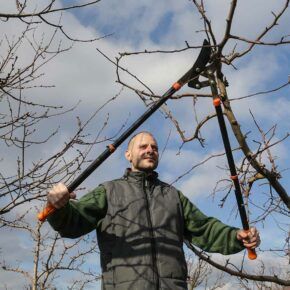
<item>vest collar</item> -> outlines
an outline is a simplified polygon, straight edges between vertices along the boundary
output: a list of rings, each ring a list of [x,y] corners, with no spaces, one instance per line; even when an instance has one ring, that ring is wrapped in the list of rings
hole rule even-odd
[[[141,181],[145,179],[149,181],[154,182],[156,181],[158,177],[158,173],[155,171],[150,172],[150,173],[139,171],[133,171],[129,168],[128,167],[125,171],[124,175],[123,177],[128,180],[137,182]]]

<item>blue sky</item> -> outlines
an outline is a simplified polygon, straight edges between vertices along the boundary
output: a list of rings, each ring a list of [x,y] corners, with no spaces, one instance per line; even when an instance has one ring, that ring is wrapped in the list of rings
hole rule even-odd
[[[75,44],[68,53],[61,55],[45,66],[44,82],[56,85],[50,90],[33,90],[30,95],[37,100],[63,105],[68,108],[82,100],[76,111],[69,113],[62,119],[52,119],[48,125],[42,124],[35,134],[39,137],[60,126],[59,134],[46,145],[39,148],[28,151],[29,161],[32,162],[59,150],[76,129],[76,115],[85,120],[98,107],[120,91],[120,87],[116,82],[115,68],[98,53],[96,48],[100,49],[113,58],[120,52],[140,50],[173,50],[185,47],[185,41],[192,45],[201,45],[204,35],[195,31],[202,29],[202,22],[191,2],[187,1],[124,1],[106,0],[93,7],[63,15],[63,24],[69,34],[83,39],[112,33],[112,36],[91,44]],[[273,46],[267,47],[261,46],[235,62],[236,70],[232,67],[225,67],[224,72],[230,84],[228,91],[230,98],[238,98],[249,94],[274,88],[288,80],[289,74],[289,48],[285,46],[277,47]],[[157,111],[140,129],[152,131],[159,141],[160,149],[164,147],[170,133],[169,141],[159,167],[160,177],[169,183],[209,155],[224,152],[216,120],[211,120],[202,131],[206,146],[202,148],[197,141],[183,145],[180,155],[176,155],[181,144],[180,139],[173,124]],[[290,112],[289,87],[277,92],[239,101],[231,102],[243,132],[250,132],[247,139],[252,149],[257,148],[260,137],[249,112],[253,112],[262,128],[266,131],[277,123],[276,138],[282,138],[289,129],[290,121],[289,116]],[[218,192],[213,200],[211,194],[216,182],[222,178],[227,178],[227,172],[218,168],[227,166],[225,157],[219,157],[198,168],[183,178],[175,185],[207,214],[212,215],[231,225],[240,226],[239,218],[235,216],[235,200],[232,192],[223,209],[218,206],[224,193]],[[189,69],[198,53],[197,49],[174,54],[155,54],[126,57],[121,63],[146,83],[156,94],[161,95],[181,76]],[[112,136],[127,120],[127,126],[143,113],[146,108],[139,98],[132,92],[125,89],[114,103],[104,108],[96,117],[85,133],[90,134],[92,140],[109,113],[110,121],[101,137]],[[253,6],[251,1],[238,2],[237,12],[232,31],[245,37],[251,37],[261,30],[263,26],[271,20],[271,10],[276,11],[283,5],[283,1],[259,1]],[[90,177],[81,185],[86,188],[83,193],[105,180],[119,177],[127,165],[123,157],[125,143]],[[191,99],[166,102],[188,137],[194,130],[194,118],[192,100]],[[210,0],[207,4],[207,13],[211,17],[215,33],[219,41],[223,33],[230,1],[222,1],[217,4]],[[261,247],[266,250],[273,245],[280,247],[286,237],[280,231],[274,230],[277,226],[272,215],[264,224],[259,225],[263,241]],[[276,161],[283,174],[282,184],[289,190],[289,139],[273,149]],[[15,254],[22,264],[30,268],[32,259],[26,252],[32,242],[26,237],[7,231],[9,238],[15,237],[20,253],[25,250],[27,255]],[[267,40],[279,39],[280,34],[289,34],[290,18],[287,12]],[[214,111],[211,99],[198,99],[197,112],[199,120]],[[21,23],[8,22],[2,25],[1,34],[8,33],[12,35],[21,29]],[[258,204],[262,203],[267,186],[261,184],[254,188],[253,201]],[[13,172],[15,159],[13,154],[6,156],[2,145],[1,149],[7,172]],[[16,285],[23,285],[23,278],[0,272],[0,279],[9,285],[12,276]],[[278,267],[286,259],[272,260],[276,257],[266,252],[260,254],[262,261],[275,261]],[[93,159],[105,149],[105,143],[94,147],[89,157]],[[31,51],[26,46],[18,55],[23,58],[30,55]],[[128,84],[141,86],[123,73],[122,77]],[[40,27],[38,33],[47,35],[51,32],[47,27]],[[0,246],[4,251],[10,247],[8,237]],[[234,156],[238,165],[241,161],[242,155],[235,151]],[[237,146],[234,136],[230,133],[231,142],[233,147]],[[255,207],[251,207],[253,218],[259,214]],[[288,223],[285,217],[277,216],[280,222]],[[70,152],[66,156],[68,161],[76,153]],[[231,42],[226,50],[230,51],[235,43]],[[189,88],[185,87],[181,92],[193,92]],[[231,258],[238,263],[241,255]],[[34,219],[34,213],[27,217]],[[236,46],[241,49],[243,44]],[[64,44],[70,43],[64,39]]]

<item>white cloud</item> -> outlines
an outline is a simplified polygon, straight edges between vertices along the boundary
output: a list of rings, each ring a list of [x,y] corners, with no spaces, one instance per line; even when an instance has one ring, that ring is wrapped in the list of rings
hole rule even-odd
[[[182,191],[187,193],[187,195],[194,201],[201,197],[207,198],[213,191],[215,187],[217,182],[223,178],[225,179],[224,172],[218,169],[217,166],[223,167],[227,166],[225,156],[220,157],[215,157],[207,162],[199,168],[198,172],[196,174],[195,172],[183,181],[182,181],[180,186]],[[207,159],[210,155],[198,160],[201,160],[194,163],[196,164],[199,162]]]

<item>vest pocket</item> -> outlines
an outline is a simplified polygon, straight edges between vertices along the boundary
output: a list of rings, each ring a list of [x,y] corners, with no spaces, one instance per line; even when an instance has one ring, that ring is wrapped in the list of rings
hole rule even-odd
[[[119,253],[118,257],[113,257],[113,267],[114,283],[117,285],[121,283],[140,280],[140,279],[144,279],[152,281],[152,271],[151,258],[149,254],[145,255],[135,252],[135,254],[131,256],[126,247],[120,247],[122,248]],[[131,252],[134,252],[134,249],[131,249]]]
[[[153,277],[151,274],[152,270],[150,266],[140,265],[120,265],[116,267],[114,267],[114,282],[116,285],[127,282],[134,281],[143,280],[152,281]]]

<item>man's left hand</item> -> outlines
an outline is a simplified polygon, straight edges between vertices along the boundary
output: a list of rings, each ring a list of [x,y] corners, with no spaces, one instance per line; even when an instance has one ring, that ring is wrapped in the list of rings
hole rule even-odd
[[[237,233],[237,238],[238,240],[243,242],[243,245],[247,248],[253,249],[259,246],[261,241],[260,240],[260,236],[258,231],[255,227],[251,227],[248,231],[244,230],[238,230]]]

